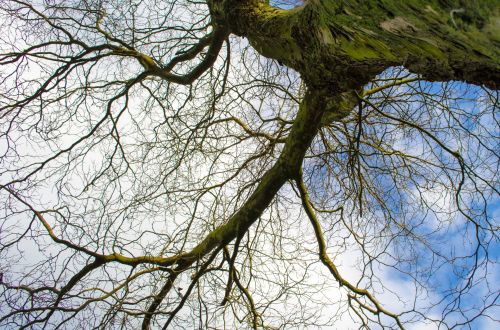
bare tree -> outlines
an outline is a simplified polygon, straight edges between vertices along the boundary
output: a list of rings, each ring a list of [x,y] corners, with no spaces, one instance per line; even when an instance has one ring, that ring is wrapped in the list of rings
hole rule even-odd
[[[2,199],[0,230],[0,325],[5,328],[98,329],[131,328],[219,329],[332,328],[475,328],[498,321],[498,221],[498,120],[500,72],[500,7],[496,1],[333,1],[187,0],[41,0],[33,1],[1,0],[0,111],[0,192]]]

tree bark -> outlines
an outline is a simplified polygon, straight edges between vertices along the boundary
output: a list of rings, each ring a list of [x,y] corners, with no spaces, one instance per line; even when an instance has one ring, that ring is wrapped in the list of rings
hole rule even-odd
[[[278,9],[258,0],[213,0],[208,2],[215,21],[228,25],[231,33],[248,38],[253,47],[264,56],[273,59],[298,71],[309,86],[321,86],[336,92],[340,92],[361,87],[377,74],[392,66],[402,66],[430,81],[459,80],[492,88],[500,87],[500,4],[495,0],[472,1],[451,1],[446,0],[424,1],[417,0],[405,1],[388,0],[382,1],[369,1],[353,0],[349,1],[319,0],[308,1],[306,5],[289,10]]]

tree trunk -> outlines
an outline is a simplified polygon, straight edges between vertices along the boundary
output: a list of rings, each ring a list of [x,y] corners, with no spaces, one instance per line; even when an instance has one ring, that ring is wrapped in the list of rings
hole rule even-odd
[[[213,17],[221,24],[227,25],[232,33],[248,38],[253,47],[264,56],[273,59],[298,71],[309,86],[319,86],[338,92],[361,87],[377,74],[390,66],[402,66],[430,81],[461,80],[494,88],[500,86],[500,4],[496,1],[449,1],[445,0],[425,1],[416,0],[408,1],[356,1],[310,0],[306,5],[289,10],[278,9],[258,0],[237,1],[233,0],[209,0]]]

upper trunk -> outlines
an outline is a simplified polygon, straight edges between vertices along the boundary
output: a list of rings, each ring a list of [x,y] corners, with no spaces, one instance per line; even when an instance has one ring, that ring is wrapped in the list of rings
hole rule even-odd
[[[360,87],[386,68],[401,65],[429,80],[462,80],[475,84],[483,84],[494,89],[500,87],[500,7],[497,1],[447,1],[443,0],[427,1],[414,0],[408,1],[368,1],[354,0],[350,1],[320,0],[307,1],[307,5],[290,10],[277,9],[257,0],[211,0],[212,15],[228,26],[233,33],[247,37],[255,49],[266,57],[275,59],[299,72],[308,85],[326,87],[336,92]]]

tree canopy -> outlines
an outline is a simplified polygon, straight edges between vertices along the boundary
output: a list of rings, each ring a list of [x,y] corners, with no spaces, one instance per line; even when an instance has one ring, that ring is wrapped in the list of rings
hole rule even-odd
[[[499,171],[500,4],[493,0],[374,1],[342,0],[278,1],[246,0],[0,0],[0,197],[0,326],[5,328],[104,329],[290,329],[313,328],[336,329],[365,328],[435,329],[492,327],[498,323],[499,272],[498,265]]]

